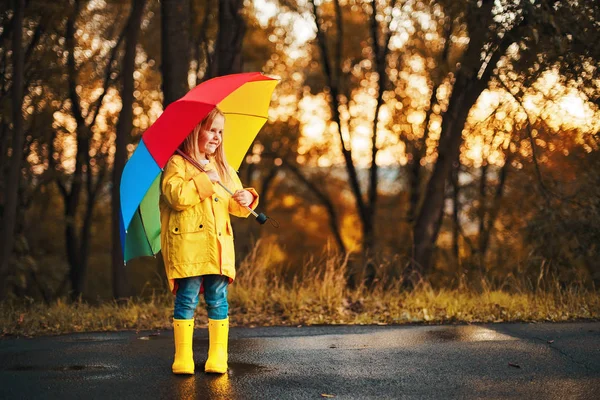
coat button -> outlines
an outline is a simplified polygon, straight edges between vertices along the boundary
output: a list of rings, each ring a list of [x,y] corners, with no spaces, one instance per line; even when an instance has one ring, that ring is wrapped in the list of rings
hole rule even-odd
[[[177,232],[178,232],[178,228],[175,228],[174,231]]]
[[[219,232],[218,235],[221,236],[221,232]]]
[[[215,198],[215,202],[218,202],[220,200],[217,198]]]
[[[200,225],[199,226],[200,229],[203,228],[203,225],[202,224]]]

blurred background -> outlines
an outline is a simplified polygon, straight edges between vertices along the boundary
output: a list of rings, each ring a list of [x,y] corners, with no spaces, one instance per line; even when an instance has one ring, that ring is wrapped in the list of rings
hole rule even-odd
[[[280,229],[246,220],[234,220],[240,274],[263,271],[283,285],[304,279],[326,279],[313,270],[330,262],[344,266],[333,270],[350,287],[396,284],[409,289],[422,279],[434,286],[536,290],[544,285],[596,287],[600,281],[600,63],[600,2],[557,0],[220,0],[10,0],[0,4],[0,298],[27,298],[48,303],[62,297],[96,302],[167,291],[161,257],[135,260],[124,267],[115,223],[121,170],[143,134],[167,105],[204,80],[229,73],[257,71],[282,79],[274,94],[269,118],[239,171],[242,181],[262,194],[259,209],[279,221]]]

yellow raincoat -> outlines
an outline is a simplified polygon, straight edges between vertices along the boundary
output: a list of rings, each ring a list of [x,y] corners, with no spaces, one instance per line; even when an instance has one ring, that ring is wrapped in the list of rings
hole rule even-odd
[[[161,244],[166,272],[171,291],[176,291],[174,279],[211,274],[220,274],[229,277],[231,282],[235,277],[235,258],[233,234],[230,221],[230,214],[240,217],[246,217],[251,214],[246,208],[239,205],[220,185],[212,183],[206,174],[200,171],[179,155],[175,155],[168,162],[162,175],[160,204],[161,224]],[[229,173],[232,178],[228,188],[233,192],[243,189],[236,172],[229,166]],[[245,188],[255,196],[250,206],[254,210],[258,204],[258,193],[252,188]],[[204,168],[208,170],[215,168],[210,164]]]

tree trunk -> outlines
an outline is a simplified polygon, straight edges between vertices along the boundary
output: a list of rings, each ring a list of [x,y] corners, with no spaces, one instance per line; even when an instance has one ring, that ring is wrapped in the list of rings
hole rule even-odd
[[[188,13],[190,9],[189,0],[162,0],[161,5],[161,21],[162,25],[161,36],[161,64],[163,99],[163,105],[165,109],[168,105],[186,94],[189,90],[188,77],[190,62],[190,23]]]
[[[185,95],[189,91],[188,77],[191,53],[190,50],[190,19],[187,14],[190,9],[190,0],[162,0],[161,3],[161,64],[163,99],[163,108],[166,109],[169,104]],[[164,261],[162,257],[157,257],[157,269],[164,272]]]
[[[347,76],[342,67],[343,61],[343,49],[344,31],[342,7],[339,0],[335,0],[333,4],[337,31],[333,37],[335,49],[330,56],[328,41],[318,10],[316,2],[311,0],[310,4],[317,30],[317,43],[320,50],[323,72],[330,91],[328,99],[332,116],[332,121],[336,124],[349,182],[356,205],[362,228],[362,252],[366,262],[373,251],[376,241],[375,217],[377,208],[378,192],[378,169],[376,157],[378,152],[377,141],[377,129],[387,81],[387,56],[389,52],[389,43],[393,33],[388,24],[384,38],[380,42],[380,24],[377,17],[381,15],[377,13],[377,3],[372,1],[369,19],[369,27],[374,66],[379,78],[377,98],[373,123],[371,161],[366,201],[364,199],[353,158],[351,144],[344,138],[340,112],[340,94],[350,99],[350,94],[344,92]],[[392,0],[390,4],[391,9],[395,8],[396,0]]]
[[[85,281],[93,208],[99,188],[102,183],[105,169],[100,173],[97,182],[93,184],[93,171],[90,153],[90,142],[91,132],[109,84],[108,76],[105,80],[103,91],[96,102],[92,119],[88,125],[83,114],[80,97],[77,92],[78,76],[74,54],[75,46],[75,23],[79,15],[81,5],[81,1],[76,0],[72,12],[67,21],[65,40],[67,53],[68,89],[68,96],[71,103],[71,111],[76,123],[76,144],[75,167],[69,190],[58,178],[57,183],[64,200],[65,206],[65,235],[67,254],[67,258],[69,265],[69,278],[71,285],[71,300],[77,300],[83,291]],[[87,202],[80,230],[77,218],[79,213],[80,201],[84,183],[86,184]],[[107,74],[110,72],[110,60],[107,68]],[[114,58],[114,48],[110,59]]]
[[[191,39],[192,45],[192,51],[190,55],[191,59],[195,62],[195,73],[196,85],[200,84],[203,80],[207,78],[210,72],[209,69],[213,55],[209,50],[207,36],[207,32],[209,27],[209,23],[214,17],[211,10],[214,8],[213,0],[206,0],[203,5],[205,11],[202,22],[200,26],[199,31],[192,34],[193,39]],[[190,15],[191,21],[197,21],[197,16],[196,9],[193,0],[190,4]],[[194,24],[192,22],[191,26],[192,32],[193,30]],[[203,65],[204,62],[204,69],[202,75],[201,73]]]
[[[71,299],[77,299],[83,291],[82,279],[80,271],[81,259],[79,238],[77,234],[77,213],[83,182],[83,170],[86,154],[89,150],[89,134],[83,117],[78,94],[76,89],[77,85],[77,74],[74,54],[75,44],[75,22],[79,14],[80,6],[80,1],[75,1],[74,7],[67,23],[65,44],[68,52],[67,67],[69,76],[68,85],[68,92],[73,116],[76,122],[77,149],[75,166],[70,191],[63,186],[61,188],[65,203],[65,236],[67,252],[67,257],[69,264],[69,276],[72,288]]]
[[[431,257],[440,227],[439,220],[439,215],[444,203],[446,180],[450,178],[453,161],[457,159],[462,141],[462,131],[470,110],[483,90],[487,87],[487,81],[484,83],[480,81],[471,79],[463,72],[459,71],[450,100],[448,109],[444,117],[440,142],[438,148],[438,158],[431,177],[428,183],[422,207],[416,221],[414,229],[413,258],[412,272],[417,272],[419,276],[429,271]]]
[[[414,228],[413,241],[413,258],[409,272],[419,275],[429,272],[431,257],[440,228],[438,216],[443,208],[445,184],[451,171],[453,161],[459,156],[463,130],[470,110],[477,100],[482,92],[486,89],[498,62],[513,41],[512,36],[521,27],[522,23],[513,27],[513,31],[507,32],[493,49],[488,58],[482,62],[481,55],[486,46],[485,40],[489,21],[491,21],[493,4],[493,0],[485,0],[480,3],[482,8],[468,16],[470,28],[471,41],[463,59],[462,67],[456,72],[456,79],[449,102],[448,108],[443,117],[442,130],[438,150],[438,158],[434,167],[433,173],[428,183],[423,203]],[[474,26],[484,27],[478,30]]]
[[[13,250],[18,200],[18,188],[20,179],[24,140],[22,106],[23,97],[24,65],[24,60],[22,44],[22,29],[25,4],[23,0],[14,0],[13,35],[12,41],[13,61],[13,79],[12,92],[13,128],[12,153],[8,177],[7,196],[2,215],[2,232],[0,238],[0,277],[4,276],[8,269],[9,261]]]
[[[372,9],[370,20],[370,30],[373,52],[373,59],[376,71],[378,75],[378,88],[375,112],[372,128],[371,147],[371,164],[369,172],[369,184],[367,194],[367,203],[365,219],[363,222],[363,244],[362,248],[365,261],[374,254],[375,239],[375,223],[376,205],[378,198],[378,165],[376,161],[378,150],[377,141],[378,133],[377,128],[381,107],[384,103],[383,99],[386,83],[386,64],[388,43],[380,47],[379,40],[379,28],[377,20],[377,4],[374,0],[371,5]],[[339,75],[342,72],[341,61],[341,37],[344,33],[340,32],[338,39],[338,50],[337,71]],[[342,17],[342,12],[339,6],[339,2],[335,1],[338,8],[336,14],[340,21]],[[341,26],[341,21],[337,25]],[[375,271],[371,271],[373,276]]]
[[[116,129],[116,147],[113,168],[111,202],[112,200],[112,272],[113,296],[117,299],[127,296],[127,277],[124,264],[120,238],[121,215],[120,204],[120,189],[121,177],[127,158],[127,146],[130,142],[133,123],[134,80],[136,48],[138,41],[141,20],[146,0],[133,0],[132,7],[125,33],[125,52],[122,62],[122,71],[121,75],[122,83],[121,97],[122,101],[122,107]]]
[[[65,243],[67,255],[67,259],[69,266],[69,280],[71,284],[71,299],[76,300],[82,292],[83,286],[78,283],[81,282],[79,267],[80,265],[79,242],[77,232],[77,228],[75,220],[75,216],[76,208],[73,207],[71,198],[76,197],[71,194],[65,202],[65,219],[66,223],[65,232]]]
[[[444,80],[448,72],[448,62],[450,51],[450,46],[452,37],[453,23],[447,20],[445,23],[444,47],[437,62],[436,71],[431,73],[432,85],[432,90],[430,95],[429,104],[423,124],[423,137],[415,141],[412,157],[409,168],[409,208],[407,214],[407,220],[411,225],[415,223],[421,199],[421,191],[422,167],[421,162],[427,152],[427,142],[430,132],[429,125],[434,111],[434,107],[437,102],[437,93]]]
[[[478,229],[478,238],[479,244],[477,252],[477,261],[479,265],[480,270],[483,270],[484,264],[484,259],[482,254],[484,233],[486,226],[485,220],[487,212],[486,211],[486,196],[487,174],[489,167],[484,159],[483,164],[480,169],[481,172],[479,184],[479,190]]]
[[[452,253],[458,267],[460,267],[459,240],[460,232],[460,221],[459,217],[460,213],[460,205],[459,200],[460,190],[459,181],[460,167],[460,163],[454,168],[453,168],[451,181],[452,185],[452,202],[453,206],[452,221],[453,221],[452,228]]]
[[[270,198],[268,194],[269,190],[275,179],[279,171],[279,167],[273,166],[269,171],[267,175],[263,178],[261,188],[261,205],[264,213],[267,214],[268,212],[268,207],[270,202]]]
[[[243,68],[242,51],[242,45],[246,29],[246,24],[241,11],[243,7],[244,0],[221,0],[219,3],[219,27],[213,60],[210,65],[207,78],[242,72]]]
[[[10,137],[6,134],[8,127],[6,116],[0,116],[0,177],[2,178],[0,181],[0,206],[2,210],[6,202],[5,193],[6,195],[6,183],[5,174],[8,169],[8,165],[9,161],[7,152],[10,145]],[[0,100],[1,102],[7,92],[6,85],[7,52],[4,51],[0,60]],[[0,223],[0,236],[2,231],[2,226]],[[0,221],[2,221],[1,214],[0,212]],[[0,265],[0,275],[2,270]]]
[[[89,144],[86,133],[81,132],[85,130],[85,126],[78,125],[77,130],[77,149],[75,170],[71,186],[71,190],[65,199],[65,213],[66,229],[65,229],[67,253],[69,262],[71,287],[72,289],[71,296],[72,300],[77,300],[83,291],[83,282],[84,278],[81,268],[83,264],[85,256],[80,253],[81,247],[81,239],[78,233],[77,217],[79,206],[83,183],[83,178],[84,152],[88,152]]]
[[[336,123],[341,146],[341,151],[345,161],[345,165],[354,199],[356,203],[357,210],[362,224],[363,234],[368,234],[369,229],[366,222],[368,218],[367,206],[363,198],[356,169],[352,157],[352,151],[350,145],[346,143],[343,135],[339,107],[339,92],[341,71],[339,71],[340,63],[338,59],[338,70],[333,70],[329,55],[328,42],[322,29],[322,25],[318,13],[318,9],[314,0],[310,1],[312,8],[315,22],[317,29],[317,41],[320,49],[321,57],[321,63],[327,84],[330,90],[329,99],[330,108],[333,122]],[[336,1],[336,11],[338,16],[340,11]],[[337,18],[339,24],[342,18]],[[343,39],[338,36],[338,40]]]
[[[420,184],[421,182],[421,169],[422,171],[421,161],[426,154],[427,148],[427,140],[430,132],[429,129],[429,125],[433,111],[433,107],[437,100],[437,91],[440,85],[439,83],[433,86],[429,101],[429,108],[426,113],[426,117],[423,124],[424,130],[423,137],[414,144],[413,156],[409,168],[409,188],[410,192],[409,199],[408,221],[412,224],[415,220],[421,196]]]
[[[479,250],[481,259],[484,259],[488,249],[491,234],[496,219],[499,213],[500,209],[509,167],[510,165],[510,156],[508,155],[505,163],[500,171],[499,182],[494,196],[494,200],[490,209],[486,227],[481,234]],[[509,154],[510,150],[507,154]]]
[[[9,147],[9,135],[6,134],[8,126],[4,118],[0,118],[0,177],[4,178],[0,182],[0,209],[3,209],[6,203],[6,199],[5,196],[7,192],[6,188],[5,173],[7,169],[8,160],[8,156],[7,152]],[[2,232],[2,228],[0,226],[0,232]]]
[[[86,181],[87,187],[87,201],[85,213],[79,236],[79,261],[76,285],[78,293],[83,293],[87,271],[88,261],[88,256],[90,244],[94,208],[99,191],[102,186],[107,167],[103,167],[98,174],[97,180],[95,184],[93,182],[93,169],[88,156],[86,159],[87,177]],[[89,155],[88,151],[85,155]]]

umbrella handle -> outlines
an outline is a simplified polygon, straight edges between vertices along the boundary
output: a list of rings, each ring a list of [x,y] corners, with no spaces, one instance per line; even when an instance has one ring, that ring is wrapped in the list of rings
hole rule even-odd
[[[261,213],[257,213],[248,206],[242,206],[244,207],[254,216],[256,217],[257,223],[258,221],[261,225],[266,222],[268,218],[265,214]],[[219,181],[220,182],[217,182],[224,190],[232,196],[233,196],[234,193],[233,193],[225,186]]]
[[[244,206],[256,219],[259,224],[264,224],[269,218],[265,214],[261,213],[257,213],[248,206]],[[194,166],[203,172],[207,172],[201,165],[179,149],[175,151],[184,158]],[[217,183],[229,194],[232,196],[235,194],[219,181]]]

